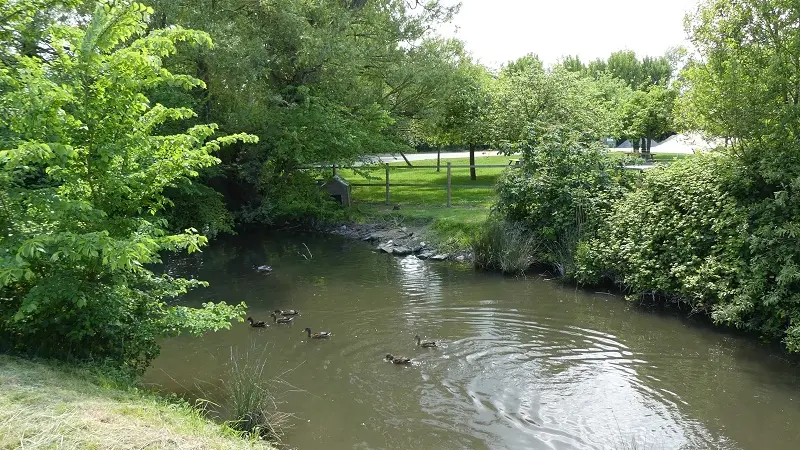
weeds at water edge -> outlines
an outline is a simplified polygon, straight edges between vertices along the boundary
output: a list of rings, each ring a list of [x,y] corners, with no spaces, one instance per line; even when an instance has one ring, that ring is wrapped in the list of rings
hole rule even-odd
[[[538,245],[536,241],[521,225],[499,220],[489,220],[474,239],[472,244],[475,266],[480,269],[491,270],[498,270],[507,274],[523,274],[534,262],[534,258]]]
[[[279,377],[265,378],[267,362],[264,352],[254,354],[255,350],[252,346],[242,353],[231,347],[230,352],[229,368],[224,379],[220,380],[222,389],[213,394],[206,395],[207,399],[199,400],[202,405],[216,415],[227,419],[225,424],[231,428],[243,433],[245,437],[270,440],[279,443],[291,424],[292,414],[280,411],[274,393],[290,385]]]

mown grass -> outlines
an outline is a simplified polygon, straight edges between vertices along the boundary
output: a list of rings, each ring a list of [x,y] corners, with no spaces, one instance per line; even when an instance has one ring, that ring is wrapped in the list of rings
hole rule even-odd
[[[164,398],[128,387],[91,370],[53,364],[27,361],[0,354],[0,448],[119,449],[185,449],[212,449],[273,448],[263,441],[242,439],[239,433],[226,426],[209,421],[201,412],[185,402],[164,400]]]
[[[442,160],[440,172],[430,166],[436,166],[436,160],[416,161],[413,167],[407,166],[404,161],[390,163],[390,184],[419,184],[423,186],[390,186],[390,200],[391,204],[410,205],[446,205],[447,161],[454,165],[469,165],[469,158]],[[476,168],[476,180],[470,180],[470,171],[468,167],[451,168],[452,193],[451,200],[452,205],[487,207],[492,203],[494,196],[494,188],[497,178],[502,172],[512,157],[499,156],[476,157],[476,165],[501,165],[505,167]],[[350,182],[356,184],[374,184],[374,186],[352,186],[353,201],[368,203],[385,203],[385,166],[378,166],[357,170],[339,170],[340,175]],[[458,186],[469,186],[468,188]]]

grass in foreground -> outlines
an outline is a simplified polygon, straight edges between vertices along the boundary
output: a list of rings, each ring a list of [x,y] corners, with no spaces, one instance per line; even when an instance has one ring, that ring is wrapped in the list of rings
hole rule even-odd
[[[0,448],[50,448],[83,449],[89,448],[152,449],[215,449],[272,448],[262,441],[246,441],[230,428],[209,421],[197,410],[185,403],[169,402],[154,395],[131,389],[121,389],[99,375],[86,370],[29,361],[0,355],[0,421]]]

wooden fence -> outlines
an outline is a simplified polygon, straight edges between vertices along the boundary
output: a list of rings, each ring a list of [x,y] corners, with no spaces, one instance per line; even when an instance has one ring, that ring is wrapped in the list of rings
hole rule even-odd
[[[423,189],[442,189],[444,196],[444,202],[448,208],[453,205],[453,191],[480,189],[490,191],[494,189],[496,177],[505,169],[518,167],[513,161],[508,165],[498,164],[482,164],[468,165],[447,163],[440,166],[434,165],[395,165],[385,164],[381,166],[363,167],[343,167],[329,166],[332,170],[334,175],[338,173],[347,180],[351,187],[373,190],[379,188],[384,191],[384,204],[391,205],[393,192],[398,192],[398,188]],[[473,167],[479,175],[479,180],[470,180],[466,173]],[[353,171],[370,172],[371,176],[365,177]],[[378,201],[373,194],[371,201]],[[456,172],[458,173],[457,179],[453,179]],[[359,200],[354,192],[354,200]],[[407,172],[416,172],[412,176]],[[492,193],[487,193],[487,197],[491,197]],[[382,176],[376,174],[380,172]]]

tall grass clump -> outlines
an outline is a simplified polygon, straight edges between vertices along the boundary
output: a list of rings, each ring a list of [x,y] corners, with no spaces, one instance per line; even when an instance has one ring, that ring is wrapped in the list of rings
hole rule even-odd
[[[221,382],[222,389],[215,389],[213,394],[205,395],[211,400],[205,400],[206,406],[215,409],[214,414],[226,420],[226,425],[235,430],[242,432],[247,437],[280,441],[290,423],[291,414],[280,411],[274,394],[285,382],[278,378],[266,378],[267,361],[263,354],[255,355],[252,347],[241,353],[231,347],[229,368]]]
[[[472,243],[475,266],[480,269],[500,271],[506,274],[523,274],[535,261],[534,256],[538,247],[536,239],[521,224],[502,220],[490,219],[486,223],[484,228],[477,234]]]

